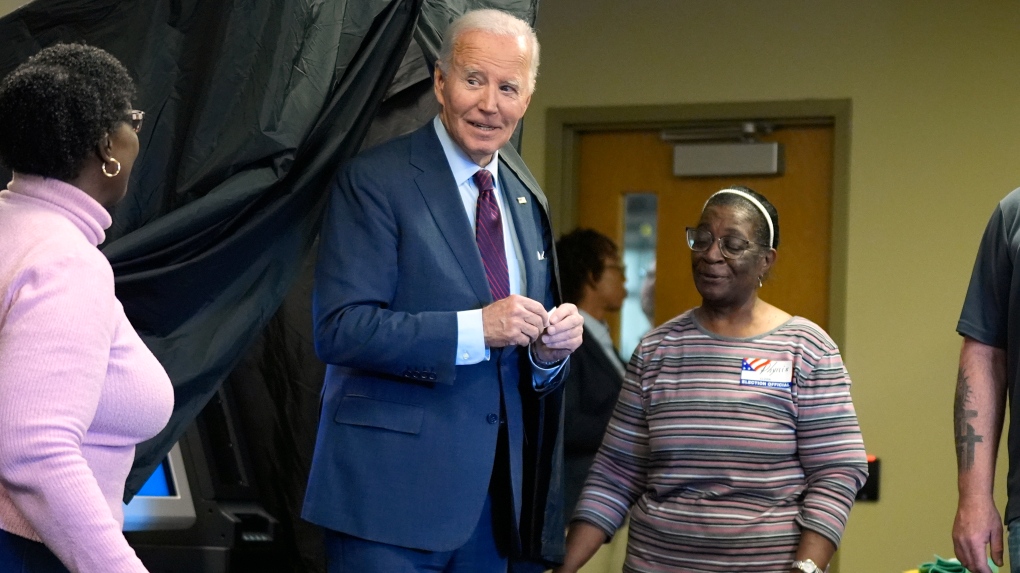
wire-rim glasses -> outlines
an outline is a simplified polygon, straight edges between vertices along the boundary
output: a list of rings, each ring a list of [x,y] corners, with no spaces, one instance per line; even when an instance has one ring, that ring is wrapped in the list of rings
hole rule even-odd
[[[756,245],[768,248],[768,246],[738,237],[732,236],[725,236],[717,238],[709,230],[686,227],[686,233],[687,243],[690,249],[695,252],[704,252],[710,249],[713,243],[718,243],[720,252],[723,257],[730,259],[738,258],[751,249],[752,245]]]
[[[126,120],[135,132],[139,132],[142,126],[145,114],[144,111],[138,110],[130,110],[126,116]]]

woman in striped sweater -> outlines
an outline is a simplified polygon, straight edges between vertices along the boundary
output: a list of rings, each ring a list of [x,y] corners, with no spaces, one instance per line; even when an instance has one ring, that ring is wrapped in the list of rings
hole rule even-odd
[[[632,357],[616,409],[585,486],[569,532],[565,562],[556,573],[575,573],[631,514],[625,572],[811,572],[824,570],[836,550],[857,491],[868,476],[863,443],[849,391],[850,381],[836,345],[824,331],[809,320],[793,316],[761,300],[756,293],[775,260],[779,237],[778,214],[766,198],[744,186],[721,190],[707,201],[697,227],[687,229],[694,280],[703,304],[684,313],[647,334]]]

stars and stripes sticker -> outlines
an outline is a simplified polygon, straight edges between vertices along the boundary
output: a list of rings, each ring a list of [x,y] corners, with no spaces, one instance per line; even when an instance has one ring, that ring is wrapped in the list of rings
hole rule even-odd
[[[768,359],[760,358],[744,358],[742,361],[742,371],[756,371],[772,362]]]

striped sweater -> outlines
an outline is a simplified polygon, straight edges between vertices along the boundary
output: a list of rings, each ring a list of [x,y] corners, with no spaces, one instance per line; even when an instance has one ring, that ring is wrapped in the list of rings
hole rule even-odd
[[[715,572],[740,570],[787,572],[794,557],[802,526],[817,532],[838,545],[855,496],[867,476],[865,451],[849,390],[850,381],[836,345],[818,325],[797,316],[771,331],[745,340],[722,337],[701,328],[690,310],[647,334],[633,355],[616,408],[573,518],[589,522],[612,536],[632,508],[625,572]],[[772,365],[771,374],[761,375],[763,365]]]

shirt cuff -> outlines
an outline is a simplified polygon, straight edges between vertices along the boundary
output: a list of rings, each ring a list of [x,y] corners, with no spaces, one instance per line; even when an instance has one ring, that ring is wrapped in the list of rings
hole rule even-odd
[[[542,390],[558,375],[566,363],[566,359],[561,360],[551,366],[543,366],[537,363],[536,358],[529,345],[528,355],[532,366],[532,376],[533,388],[536,390]]]
[[[476,364],[488,359],[488,349],[485,347],[482,316],[482,309],[457,312],[458,338],[455,365],[467,365]]]

